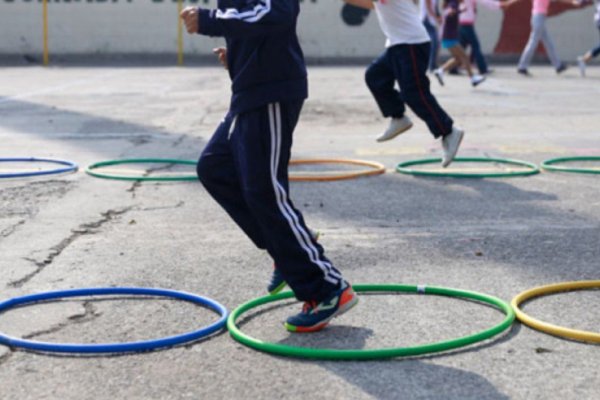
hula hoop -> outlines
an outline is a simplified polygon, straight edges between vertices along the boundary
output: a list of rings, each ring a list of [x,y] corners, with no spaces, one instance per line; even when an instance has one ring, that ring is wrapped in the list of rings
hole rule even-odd
[[[0,178],[11,178],[26,177],[58,174],[76,171],[79,167],[73,162],[64,160],[29,157],[23,158],[0,158],[0,162],[43,162],[64,165],[67,167],[63,167],[49,170],[6,173],[0,173]]]
[[[529,162],[519,160],[499,158],[475,157],[458,157],[453,161],[459,162],[494,163],[499,163],[519,166],[529,168],[529,170],[516,171],[512,170],[500,172],[488,172],[484,173],[470,172],[454,172],[450,170],[446,172],[438,171],[431,171],[408,168],[409,166],[438,163],[442,162],[440,158],[431,158],[414,160],[403,162],[398,164],[396,171],[405,174],[421,176],[442,177],[465,178],[494,178],[509,177],[526,176],[538,174],[540,170],[538,166]]]
[[[329,360],[366,360],[419,355],[444,351],[464,346],[487,339],[500,333],[510,327],[516,316],[509,304],[495,297],[475,292],[441,287],[436,287],[393,284],[362,284],[353,286],[356,292],[405,292],[465,298],[493,305],[506,314],[505,320],[489,329],[455,339],[411,347],[358,350],[348,349],[322,349],[297,347],[261,341],[244,334],[236,325],[236,321],[244,312],[265,304],[294,297],[291,291],[272,296],[267,296],[251,300],[237,307],[230,315],[227,322],[228,329],[232,337],[239,342],[247,346],[264,352],[293,357]]]
[[[158,163],[173,164],[196,165],[198,161],[190,160],[186,160],[163,158],[140,158],[136,159],[122,159],[103,161],[92,164],[86,168],[85,172],[90,175],[98,178],[131,181],[197,181],[198,179],[197,174],[189,175],[148,176],[118,175],[95,171],[95,169],[106,166],[139,163]]]
[[[6,300],[0,303],[0,313],[18,305],[28,304],[40,301],[73,297],[107,295],[138,295],[167,297],[190,302],[210,309],[217,312],[220,316],[219,320],[203,328],[186,333],[153,340],[119,343],[93,344],[77,344],[41,342],[16,338],[0,333],[0,343],[10,347],[16,347],[39,351],[67,353],[114,353],[147,351],[171,346],[196,340],[207,336],[221,329],[225,324],[228,312],[225,307],[213,300],[198,295],[174,290],[147,288],[125,288],[90,288],[48,292],[18,297]]]
[[[565,157],[550,159],[543,162],[541,166],[544,170],[551,171],[555,171],[577,173],[596,174],[600,174],[600,168],[587,168],[569,167],[553,165],[559,163],[573,161],[600,161],[600,156],[580,156],[578,157]]]
[[[323,164],[336,164],[353,165],[366,166],[373,169],[363,171],[347,172],[334,171],[327,173],[304,174],[298,173],[289,175],[289,181],[331,181],[352,179],[360,177],[377,175],[385,173],[385,166],[381,163],[369,161],[348,159],[298,159],[289,161],[289,165]]]
[[[600,343],[600,333],[597,333],[572,329],[555,325],[538,320],[529,316],[519,308],[520,304],[535,297],[566,291],[596,288],[600,288],[600,280],[594,281],[577,281],[552,284],[533,288],[525,291],[514,297],[511,303],[517,317],[521,322],[535,329],[552,335],[585,342]]]

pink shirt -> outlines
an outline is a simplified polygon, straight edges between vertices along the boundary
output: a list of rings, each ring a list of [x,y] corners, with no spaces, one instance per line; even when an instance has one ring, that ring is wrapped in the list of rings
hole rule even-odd
[[[475,22],[477,10],[477,3],[481,3],[489,9],[494,10],[500,10],[500,3],[495,0],[464,0],[462,4],[462,11],[459,16],[459,20],[461,25],[473,25]]]
[[[547,15],[550,3],[550,0],[533,0],[533,3],[532,14],[540,14]]]

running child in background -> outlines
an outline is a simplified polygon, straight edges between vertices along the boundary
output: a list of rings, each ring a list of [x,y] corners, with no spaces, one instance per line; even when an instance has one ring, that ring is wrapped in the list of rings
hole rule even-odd
[[[447,49],[450,53],[452,57],[447,60],[442,66],[434,71],[434,74],[441,85],[444,86],[444,73],[456,67],[461,66],[465,69],[470,79],[472,86],[477,86],[485,80],[485,76],[477,74],[473,74],[470,61],[468,56],[461,45],[459,39],[459,26],[460,0],[444,0],[442,13],[443,17],[442,40],[442,48]]]
[[[586,72],[586,67],[587,63],[600,54],[600,43],[595,47],[584,54],[584,55],[577,57],[577,61],[579,68],[581,76],[585,78]],[[597,7],[594,16],[596,26],[600,31],[600,2],[598,2],[596,6]],[[585,4],[587,3],[582,1],[580,4]]]
[[[553,65],[558,75],[568,68],[566,64],[561,61],[555,49],[554,44],[547,30],[546,25],[547,16],[551,0],[532,0],[531,32],[527,43],[521,55],[518,66],[517,72],[525,76],[530,76],[528,68],[541,40],[552,65]],[[554,0],[556,1],[576,5],[581,4],[576,0]],[[505,4],[508,6],[522,0],[510,0]]]
[[[357,7],[375,10],[381,28],[387,39],[385,52],[369,66],[366,72],[366,82],[376,101],[384,117],[391,118],[389,126],[376,140],[380,142],[391,139],[411,128],[413,124],[405,114],[405,103],[424,121],[435,138],[441,138],[443,153],[442,164],[445,168],[453,161],[465,133],[453,124],[453,120],[441,107],[430,91],[430,82],[426,75],[430,46],[429,37],[420,19],[417,5],[410,0],[343,0]],[[397,81],[400,91],[394,87]]]
[[[477,14],[477,4],[480,3],[491,10],[499,10],[507,7],[502,2],[495,0],[463,0],[463,9],[459,16],[459,41],[462,47],[466,50],[471,46],[471,52],[470,59],[474,60],[481,75],[485,75],[489,73],[487,62],[482,52],[478,36],[475,29],[475,25]]]
[[[298,0],[218,0],[217,9],[186,7],[181,14],[188,32],[225,38],[227,48],[215,49],[215,53],[228,69],[232,82],[232,96],[229,110],[203,151],[197,166],[198,177],[207,190],[255,244],[258,248],[266,250],[273,259],[278,271],[304,305],[300,313],[288,318],[284,326],[291,332],[313,332],[323,329],[330,320],[346,311],[358,302],[358,297],[340,273],[324,255],[324,250],[310,233],[301,214],[294,206],[289,196],[288,170],[293,134],[304,101],[307,97],[307,75],[303,55],[296,33],[297,18],[300,10]]]

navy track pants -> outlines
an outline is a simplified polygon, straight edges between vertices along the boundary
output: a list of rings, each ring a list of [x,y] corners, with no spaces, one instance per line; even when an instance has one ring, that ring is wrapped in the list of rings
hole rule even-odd
[[[314,300],[319,302],[340,286],[341,274],[324,255],[324,249],[312,237],[301,214],[294,206],[289,196],[288,169],[292,143],[292,136],[304,101],[292,101],[283,103],[273,103],[236,115],[228,113],[205,148],[198,162],[197,171],[200,180],[207,190],[254,243],[258,248],[267,250],[285,279],[300,301]]]
[[[430,83],[426,73],[429,60],[429,42],[417,44],[401,44],[390,47],[368,67],[365,77],[367,85],[372,93],[382,113],[386,117],[401,118],[405,112],[405,103],[411,108],[416,115],[426,123],[430,131],[436,138],[447,135],[452,131],[453,121],[441,107],[430,91]],[[400,91],[394,89],[397,81]]]

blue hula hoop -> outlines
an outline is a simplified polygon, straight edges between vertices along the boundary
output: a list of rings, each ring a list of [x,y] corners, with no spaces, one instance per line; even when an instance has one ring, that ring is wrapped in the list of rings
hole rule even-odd
[[[197,295],[185,292],[166,289],[121,287],[123,288],[89,288],[47,292],[17,297],[0,302],[0,314],[5,311],[15,306],[33,303],[41,301],[73,297],[107,295],[142,295],[167,297],[190,302],[210,309],[217,312],[220,316],[219,320],[206,327],[186,333],[153,340],[119,343],[91,344],[49,343],[22,339],[13,337],[0,333],[0,343],[7,346],[47,352],[74,353],[119,353],[148,351],[193,341],[208,336],[224,327],[228,316],[228,311],[224,306],[213,300]]]
[[[75,171],[79,168],[76,163],[70,161],[55,159],[37,158],[33,157],[25,158],[0,158],[0,162],[45,162],[63,165],[67,166],[49,170],[17,172],[11,173],[0,173],[0,178],[13,178],[37,176],[56,174],[58,174]]]

